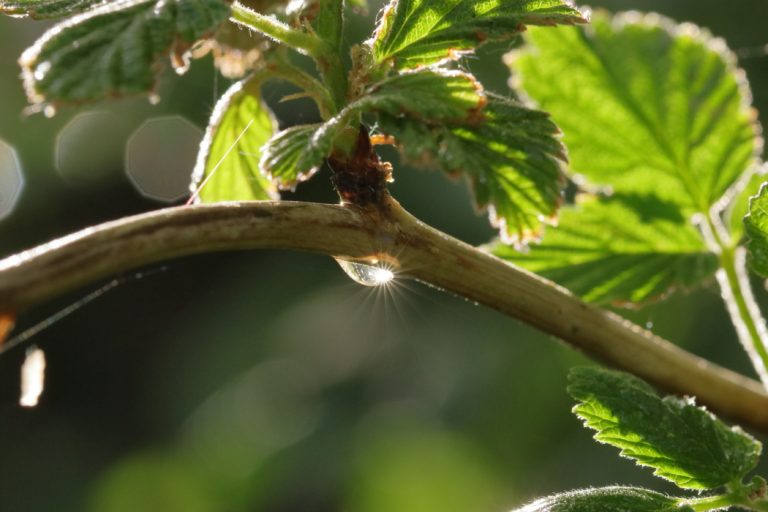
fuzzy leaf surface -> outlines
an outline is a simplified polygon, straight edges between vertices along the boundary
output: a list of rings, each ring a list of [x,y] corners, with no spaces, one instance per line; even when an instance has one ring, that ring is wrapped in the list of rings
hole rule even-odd
[[[566,0],[488,0],[481,2],[466,0],[393,0],[385,9],[373,40],[373,55],[377,62],[393,61],[395,69],[406,69],[430,65],[449,59],[455,59],[462,54],[470,52],[486,41],[511,38],[525,29],[525,25],[549,25],[585,22],[582,14]]]
[[[292,127],[279,132],[272,137],[264,147],[260,164],[261,170],[275,181],[281,189],[293,189],[298,183],[308,179],[319,170],[325,159],[330,153],[333,142],[339,126],[331,121],[324,124],[301,125]]]
[[[365,96],[357,102],[359,110],[380,111],[393,116],[406,116],[429,121],[461,123],[476,123],[480,120],[481,110],[487,103],[482,87],[472,75],[463,72],[436,69],[401,73],[372,86]]]
[[[569,376],[568,392],[579,402],[572,411],[584,421],[586,426],[597,431],[594,437],[599,441],[620,448],[621,455],[633,459],[638,465],[652,467],[655,475],[673,482],[679,487],[686,489],[712,489],[740,480],[756,466],[761,450],[761,444],[737,427],[730,428],[703,408],[696,407],[691,401],[671,396],[662,399],[647,383],[627,374],[590,367],[573,369]]]
[[[267,177],[262,174],[259,168],[262,147],[276,130],[276,123],[268,107],[261,98],[259,83],[253,80],[245,80],[236,83],[224,94],[215,107],[199,152],[191,187],[193,193],[206,180],[198,196],[201,202],[211,202],[235,200],[262,200],[279,198],[275,187]]]
[[[64,17],[73,15],[87,10],[100,4],[106,3],[105,0],[8,0],[6,1],[0,0],[0,13],[13,16],[26,17],[30,17],[36,19],[47,19]]]
[[[657,15],[626,14],[613,17],[599,13],[594,15],[590,27],[562,27],[556,30],[530,29],[527,49],[510,55],[508,60],[522,91],[548,112],[563,130],[572,171],[583,175],[594,183],[610,185],[615,191],[658,195],[660,199],[678,204],[686,216],[696,212],[707,212],[752,165],[762,148],[754,111],[749,106],[751,96],[741,71],[736,68],[735,59],[721,40],[714,39],[701,29],[688,24],[678,25]]]
[[[227,19],[230,9],[226,0],[118,0],[110,2],[60,23],[47,32],[31,47],[25,51],[20,60],[26,92],[30,102],[55,104],[88,102],[105,98],[144,93],[154,90],[160,57],[169,56],[179,70],[183,70],[186,51],[197,41],[215,30],[218,25]]]
[[[688,506],[679,506],[677,500],[662,494],[647,489],[613,486],[609,487],[579,490],[554,495],[537,500],[512,512],[667,512],[690,512],[694,510]]]
[[[708,250],[702,238],[694,227],[682,217],[675,205],[662,202],[654,196],[626,195],[617,194],[605,199],[591,198],[561,209],[557,227],[548,229],[540,244],[532,244],[527,252],[520,252],[499,242],[492,247],[494,254],[565,286],[588,301],[618,305],[626,303],[636,304],[659,298],[676,288],[692,288],[714,274],[718,267],[717,257]]]
[[[508,242],[524,242],[538,233],[545,218],[554,216],[560,203],[561,173],[557,159],[564,159],[563,149],[557,137],[558,129],[544,113],[526,108],[516,103],[494,95],[487,95],[488,102],[483,111],[483,121],[474,125],[442,123],[431,124],[412,117],[397,117],[380,114],[381,129],[404,143],[403,150],[407,158],[420,163],[432,164],[452,175],[465,175],[471,183],[477,205],[482,208],[488,208],[492,222],[499,227],[502,238]]]

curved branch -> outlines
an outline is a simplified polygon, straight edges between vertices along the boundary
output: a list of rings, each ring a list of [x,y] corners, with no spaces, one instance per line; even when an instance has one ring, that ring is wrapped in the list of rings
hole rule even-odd
[[[407,276],[486,305],[562,339],[591,356],[613,366],[631,372],[671,392],[696,396],[700,402],[743,424],[750,424],[768,432],[768,397],[759,383],[691,354],[612,313],[590,306],[563,288],[427,226],[410,215],[389,197],[378,208],[364,209],[358,207],[288,202],[251,202],[175,207],[130,217],[96,226],[0,260],[0,312],[14,313],[95,280],[153,262],[186,255],[221,250],[266,248],[310,251],[360,261],[387,260],[399,269],[398,275]]]

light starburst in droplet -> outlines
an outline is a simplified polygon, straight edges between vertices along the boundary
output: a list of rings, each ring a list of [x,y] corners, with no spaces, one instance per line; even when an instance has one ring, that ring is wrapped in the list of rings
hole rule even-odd
[[[349,277],[357,283],[365,286],[374,287],[384,286],[393,281],[395,274],[392,270],[380,262],[376,262],[371,264],[349,261],[341,259],[336,259],[340,266]]]
[[[394,274],[391,270],[381,267],[376,267],[376,269],[372,272],[374,280],[377,286],[385,285],[394,279]]]

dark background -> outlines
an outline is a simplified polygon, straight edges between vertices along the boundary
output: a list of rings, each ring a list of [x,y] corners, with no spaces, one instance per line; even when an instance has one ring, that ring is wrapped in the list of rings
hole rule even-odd
[[[584,486],[622,483],[670,488],[616,455],[613,449],[595,444],[569,411],[572,404],[564,391],[567,369],[586,360],[567,346],[499,314],[412,282],[399,283],[388,293],[363,289],[349,280],[329,257],[265,251],[201,256],[168,262],[143,279],[132,279],[33,338],[47,352],[47,386],[39,407],[28,411],[17,406],[22,348],[0,357],[0,511],[247,511],[464,512],[508,510],[540,495]],[[100,116],[72,121],[84,110],[65,109],[53,118],[21,115],[26,103],[18,77],[17,56],[45,30],[42,23],[4,18],[0,20],[0,138],[17,151],[26,187],[11,215],[0,221],[0,255],[6,255],[98,222],[161,207],[163,203],[143,197],[125,176],[125,143],[148,118],[181,115],[199,130],[176,119],[178,130],[164,129],[134,150],[184,182],[212,104],[228,83],[216,77],[209,57],[194,63],[191,72],[179,79],[166,74],[159,106],[137,99],[93,106]],[[766,0],[659,0],[598,2],[613,10],[653,10],[707,27],[749,57],[741,61],[751,81],[757,108],[768,113],[768,57],[750,49],[768,44]],[[752,376],[713,283],[701,290],[626,315],[692,351]],[[470,243],[485,243],[494,233],[473,210],[464,183],[447,181],[439,174],[400,166],[393,154],[397,180],[390,189],[406,208],[425,221]],[[491,89],[505,93],[507,73],[499,59],[509,47],[495,46],[470,62]],[[18,320],[21,331],[95,289],[97,285],[33,309]],[[327,175],[319,175],[288,198],[335,201]],[[300,102],[275,105],[285,124],[312,120],[313,112]],[[353,15],[348,40],[359,41],[370,31],[372,19]],[[286,91],[278,86],[266,91],[272,104]],[[754,283],[763,306],[768,307],[761,283]]]

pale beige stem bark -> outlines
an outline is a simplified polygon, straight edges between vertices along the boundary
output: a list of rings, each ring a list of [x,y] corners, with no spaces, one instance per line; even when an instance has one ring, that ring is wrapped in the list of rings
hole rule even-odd
[[[410,277],[496,309],[563,340],[600,361],[635,374],[671,392],[696,396],[699,402],[736,421],[768,431],[768,397],[759,383],[687,352],[616,315],[585,303],[563,288],[427,226],[408,214],[394,200],[386,199],[381,206],[367,210],[349,206],[285,202],[226,203],[169,208],[92,227],[0,261],[0,312],[16,313],[55,296],[113,274],[174,257],[221,250],[266,248],[309,251],[360,261],[386,260],[399,269],[399,276]]]

